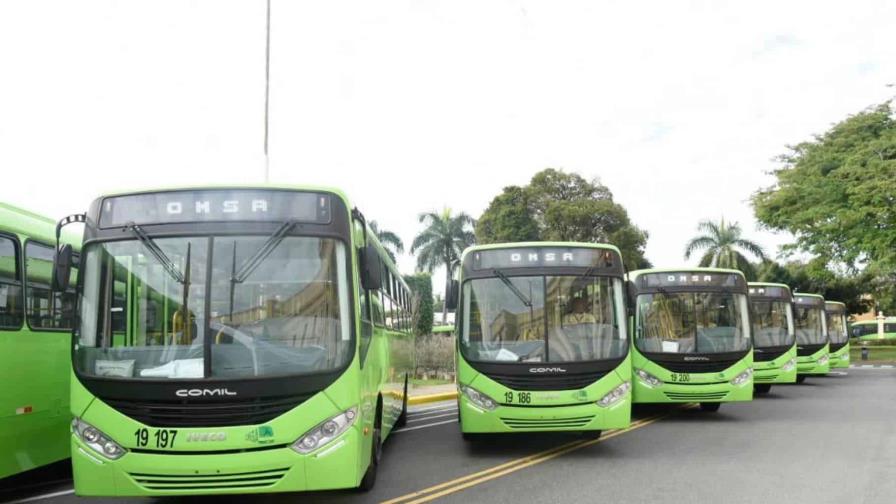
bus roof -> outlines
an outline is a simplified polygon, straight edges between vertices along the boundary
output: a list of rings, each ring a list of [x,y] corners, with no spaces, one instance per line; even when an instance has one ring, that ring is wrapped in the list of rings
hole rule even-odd
[[[192,186],[165,186],[134,190],[129,190],[113,191],[101,194],[98,198],[104,198],[116,196],[166,192],[211,190],[234,189],[265,190],[288,190],[333,193],[348,203],[348,196],[341,190],[333,187],[310,185],[301,185],[270,183],[244,184],[237,184],[212,184]]]
[[[800,296],[805,297],[811,297],[823,299],[825,298],[821,295],[812,293],[795,292],[793,293],[794,297]]]
[[[748,282],[748,286],[760,286],[777,287],[787,288],[790,292],[791,290],[790,286],[781,283],[765,282]]]
[[[461,257],[461,262],[470,253],[486,250],[497,250],[510,248],[539,247],[571,247],[611,250],[622,256],[620,250],[614,245],[598,243],[551,241],[545,241],[543,242],[513,242],[478,245],[471,246],[464,250]]]
[[[745,278],[742,272],[738,270],[720,268],[698,267],[682,267],[680,268],[653,268],[630,271],[628,274],[628,279],[633,280],[639,276],[646,274],[661,273],[680,273],[684,272],[707,273],[717,273],[736,274]]]
[[[838,301],[834,301],[826,300],[825,303],[828,304],[833,304],[840,305],[845,307],[846,306],[845,303]]]
[[[55,230],[56,222],[50,218],[22,208],[0,202],[0,230],[31,237],[51,245],[55,244]],[[72,231],[63,229],[61,241],[72,245],[76,248],[80,248],[81,237]]]
[[[878,320],[874,319],[869,319],[871,320],[866,320],[856,321],[851,324],[853,325],[863,325],[878,324]],[[884,318],[884,323],[892,323],[896,322],[896,316],[888,316]]]

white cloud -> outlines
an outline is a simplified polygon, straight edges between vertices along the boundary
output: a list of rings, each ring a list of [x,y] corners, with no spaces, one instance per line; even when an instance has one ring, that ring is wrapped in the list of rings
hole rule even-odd
[[[537,171],[550,165],[601,179],[628,209],[634,221],[651,233],[647,256],[658,266],[682,263],[682,248],[701,218],[737,219],[770,250],[787,239],[756,231],[748,199],[755,190],[772,183],[773,156],[851,113],[889,97],[896,69],[896,33],[890,28],[896,9],[892,2],[854,2],[838,5],[809,2],[523,2],[499,1],[274,2],[272,26],[271,152],[273,181],[327,184],[343,187],[366,213],[410,242],[418,228],[416,213],[446,206],[478,215],[503,186],[524,183]],[[55,216],[84,209],[90,200],[104,190],[155,185],[261,181],[262,175],[264,3],[228,1],[49,1],[4,2],[0,9],[0,165],[5,176],[0,198]]]

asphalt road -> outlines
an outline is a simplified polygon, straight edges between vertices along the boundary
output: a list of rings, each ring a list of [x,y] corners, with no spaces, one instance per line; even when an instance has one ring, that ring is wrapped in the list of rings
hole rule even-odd
[[[376,488],[366,495],[348,491],[251,497],[251,502],[331,502],[336,503],[389,502],[393,504],[438,500],[445,502],[627,502],[664,503],[701,502],[890,503],[896,500],[896,369],[850,369],[848,373],[808,379],[804,385],[774,386],[770,394],[750,403],[723,405],[719,413],[705,413],[692,408],[638,408],[632,430],[606,433],[598,443],[570,435],[514,435],[493,437],[472,446],[459,438],[454,403],[433,404],[413,409],[408,426],[387,442]],[[36,485],[14,496],[56,504],[89,501],[71,496],[69,482],[64,480],[65,467],[55,467],[17,482]],[[222,502],[220,496],[200,499],[172,499],[167,502]],[[103,499],[95,502],[153,502],[148,499]]]

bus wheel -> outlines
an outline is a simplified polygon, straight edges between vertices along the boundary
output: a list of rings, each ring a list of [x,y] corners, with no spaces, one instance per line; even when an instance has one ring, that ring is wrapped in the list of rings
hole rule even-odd
[[[600,438],[603,431],[599,430],[589,430],[587,431],[582,431],[580,434],[583,438],[595,440]]]
[[[403,403],[401,412],[395,423],[396,428],[404,427],[406,425],[407,421],[408,395],[408,379],[406,375],[404,386]]]
[[[701,410],[707,412],[715,412],[719,410],[721,403],[715,402],[709,403],[711,402],[703,402],[699,404]]]
[[[771,388],[771,384],[754,384],[754,392],[758,394],[765,394],[769,392]]]
[[[377,471],[382,452],[381,431],[381,407],[378,405],[376,418],[373,433],[371,456],[371,460],[358,488],[361,492],[368,492],[374,488],[377,476]]]
[[[803,383],[805,381],[806,377],[806,375],[798,375],[796,379],[796,383],[799,384]]]

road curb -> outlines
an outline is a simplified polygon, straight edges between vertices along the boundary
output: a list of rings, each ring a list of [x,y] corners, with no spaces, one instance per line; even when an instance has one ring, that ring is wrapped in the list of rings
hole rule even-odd
[[[447,392],[434,394],[413,396],[413,395],[408,398],[408,405],[416,405],[434,402],[451,400],[457,398],[457,391]]]

